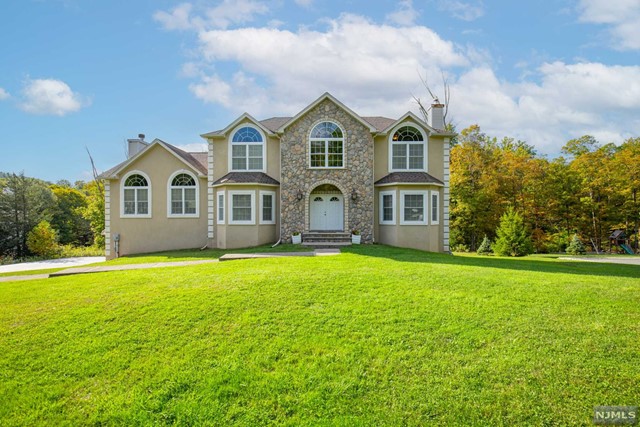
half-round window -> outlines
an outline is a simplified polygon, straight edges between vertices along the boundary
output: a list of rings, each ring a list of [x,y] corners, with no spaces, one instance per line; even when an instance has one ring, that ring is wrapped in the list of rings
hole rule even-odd
[[[171,180],[170,189],[170,215],[175,216],[190,216],[197,215],[197,184],[195,178],[189,174],[185,173],[179,173]]]
[[[330,122],[321,122],[314,127],[310,134],[310,167],[315,168],[340,168],[344,166],[344,139],[342,130],[337,124]]]
[[[134,216],[141,215],[145,216],[149,215],[149,184],[146,178],[139,174],[132,174],[125,179],[123,191],[123,198],[122,211],[124,215],[129,215]]]
[[[262,135],[256,128],[249,126],[243,126],[234,133],[231,140],[231,170],[236,171],[263,171],[264,167],[264,140]]]
[[[403,126],[396,130],[392,137],[391,146],[391,153],[392,171],[398,171],[405,170],[422,171],[426,170],[425,162],[426,152],[426,144],[422,132],[413,126]]]

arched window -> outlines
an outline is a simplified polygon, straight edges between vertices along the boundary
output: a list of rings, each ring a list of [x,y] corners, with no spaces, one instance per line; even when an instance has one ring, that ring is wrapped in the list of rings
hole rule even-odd
[[[342,168],[344,165],[344,139],[342,130],[337,124],[330,122],[323,122],[316,125],[312,130],[310,134],[310,168]]]
[[[263,136],[255,127],[245,125],[236,130],[233,134],[231,141],[230,171],[264,171],[265,143]]]
[[[402,126],[396,130],[392,137],[390,145],[391,150],[391,171],[398,171],[407,170],[418,171],[422,171],[426,170],[426,146],[424,137],[422,132],[413,126]]]
[[[124,181],[122,195],[122,212],[123,216],[150,216],[150,187],[148,179],[140,173],[132,173],[125,178]]]
[[[198,201],[197,180],[191,174],[181,171],[176,174],[170,179],[169,194],[169,216],[197,216],[198,212]]]

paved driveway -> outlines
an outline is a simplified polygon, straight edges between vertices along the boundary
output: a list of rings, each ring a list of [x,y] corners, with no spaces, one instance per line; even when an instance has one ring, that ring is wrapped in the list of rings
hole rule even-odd
[[[103,262],[107,259],[104,257],[74,257],[72,258],[65,258],[15,264],[0,266],[0,273],[5,273],[25,271],[46,269],[75,267],[99,262]]]
[[[640,265],[640,257],[634,256],[627,257],[563,257],[560,259],[565,259],[579,261],[593,262],[610,263],[623,264],[636,265]]]

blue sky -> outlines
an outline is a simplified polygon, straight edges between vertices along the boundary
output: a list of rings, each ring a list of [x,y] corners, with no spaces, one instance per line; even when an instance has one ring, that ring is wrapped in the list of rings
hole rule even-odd
[[[327,90],[360,114],[396,117],[416,107],[412,95],[430,101],[419,79],[424,75],[436,93],[442,93],[442,74],[446,75],[452,94],[449,116],[459,130],[477,122],[489,135],[518,137],[536,146],[539,151],[554,157],[566,140],[590,133],[602,142],[618,142],[640,134],[640,3],[636,0],[556,0],[542,1],[438,0],[371,1],[279,0],[196,0],[191,2],[160,0],[3,0],[0,10],[0,128],[2,132],[0,171],[19,172],[51,181],[90,179],[87,146],[102,171],[124,159],[124,141],[141,133],[193,150],[203,146],[199,134],[222,128],[245,110],[259,119],[293,114]]]

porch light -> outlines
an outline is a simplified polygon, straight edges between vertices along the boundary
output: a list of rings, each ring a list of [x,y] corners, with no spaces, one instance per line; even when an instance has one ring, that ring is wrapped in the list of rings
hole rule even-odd
[[[357,201],[358,197],[358,195],[356,191],[354,189],[351,195],[351,198],[354,202]]]
[[[297,195],[296,196],[297,200],[300,201],[304,198],[304,196],[302,192],[303,191],[298,191]]]

